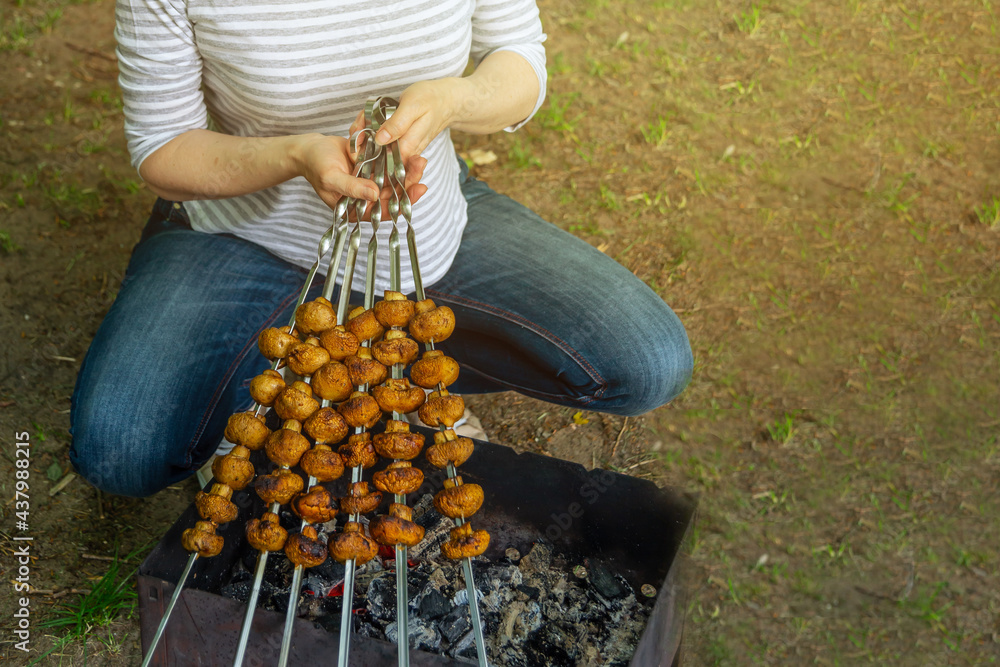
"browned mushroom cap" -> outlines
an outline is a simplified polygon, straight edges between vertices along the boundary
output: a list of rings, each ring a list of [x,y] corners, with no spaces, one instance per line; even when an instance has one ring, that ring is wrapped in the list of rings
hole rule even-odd
[[[376,318],[373,310],[366,310],[360,306],[351,311],[346,325],[346,329],[353,334],[361,342],[371,339],[380,337],[385,331],[384,327],[380,324]]]
[[[229,418],[225,432],[226,439],[235,444],[243,446],[254,451],[263,447],[266,440],[270,434],[270,430],[265,426],[263,416],[255,416],[252,411],[235,413]]]
[[[378,454],[386,458],[408,460],[415,458],[420,452],[424,445],[424,438],[422,434],[409,432],[409,423],[399,420],[387,420],[385,432],[374,436],[374,446]]]
[[[267,475],[260,475],[255,482],[254,487],[258,496],[268,504],[274,503],[285,504],[293,497],[302,491],[304,484],[302,478],[297,474],[285,468],[280,468]]]
[[[300,533],[290,535],[286,543],[284,551],[289,560],[296,566],[315,567],[321,564],[326,560],[328,552],[326,543],[318,539],[317,531],[311,526],[304,526]]]
[[[367,432],[350,435],[347,443],[341,446],[338,451],[342,458],[346,467],[352,468],[360,466],[366,469],[375,465],[378,460],[378,455],[375,450],[371,440],[371,434]]]
[[[321,347],[318,338],[309,338],[305,342],[297,344],[290,349],[287,361],[289,368],[299,376],[309,376],[325,364],[330,361],[330,354],[325,348]]]
[[[331,359],[339,361],[356,352],[359,346],[359,340],[354,334],[349,332],[344,326],[340,325],[324,332],[320,336],[320,340],[323,347],[331,354]]]
[[[339,503],[341,510],[349,514],[365,514],[374,511],[380,505],[382,498],[382,494],[376,491],[374,492],[369,491],[368,482],[358,482],[350,485],[347,495],[340,498]]]
[[[197,552],[200,557],[214,557],[220,553],[224,544],[224,538],[215,534],[216,525],[208,521],[198,521],[195,526],[184,531],[182,535],[182,545],[188,552]]]
[[[350,380],[347,369],[340,361],[331,361],[314,372],[311,379],[311,386],[316,395],[323,399],[338,403],[348,398],[354,390],[354,386]]]
[[[347,369],[351,381],[355,386],[380,384],[385,380],[388,374],[386,367],[372,358],[370,349],[366,347],[360,347],[355,355],[351,355],[343,362]]]
[[[329,552],[332,558],[343,564],[348,560],[354,559],[358,565],[366,563],[372,559],[377,554],[378,546],[373,540],[364,534],[363,527],[358,522],[347,522],[344,527],[343,532],[332,536],[328,544]]]
[[[372,393],[380,408],[385,412],[409,413],[414,411],[424,403],[426,393],[419,387],[411,387],[407,378],[398,379],[390,378],[381,386],[372,387]]]
[[[335,409],[328,407],[323,407],[318,410],[303,423],[303,430],[318,444],[336,443],[343,439],[349,431],[348,425],[342,416]]]
[[[441,514],[450,518],[469,518],[481,508],[484,498],[483,488],[477,484],[463,484],[461,476],[456,476],[454,481],[450,479],[444,482],[444,489],[436,494],[434,498],[434,505]]]
[[[415,315],[409,325],[409,332],[415,339],[423,343],[431,341],[442,342],[452,335],[455,327],[455,319],[454,312],[448,306],[439,306],[432,310]]]
[[[250,449],[237,445],[227,455],[216,458],[212,465],[213,476],[217,481],[230,487],[235,490],[243,489],[253,479],[255,472],[253,464],[248,460]]]
[[[424,477],[423,472],[419,469],[413,468],[408,461],[394,461],[384,470],[373,474],[373,482],[377,488],[383,492],[402,495],[416,492],[422,484]]]
[[[349,426],[354,427],[370,428],[378,422],[382,415],[381,411],[376,400],[368,394],[363,392],[354,392],[349,399],[340,404],[338,411],[345,419]]]
[[[344,466],[342,458],[327,445],[318,444],[302,456],[299,465],[306,473],[321,482],[325,482],[335,480],[343,474]]]
[[[297,465],[301,457],[310,447],[308,440],[300,434],[301,427],[300,423],[292,419],[286,420],[282,428],[274,431],[268,439],[266,445],[266,453],[269,459],[278,465],[290,467]]]
[[[297,381],[287,388],[279,395],[274,404],[274,411],[283,419],[294,419],[302,423],[319,408],[319,402],[313,397],[311,388],[305,382]]]
[[[433,310],[437,307],[432,299],[427,298],[414,303],[414,314],[417,315],[423,314]]]
[[[446,386],[453,384],[459,377],[459,365],[456,360],[443,354],[440,350],[430,350],[425,352],[422,358],[414,364],[409,375],[415,384],[428,389],[436,388],[439,384]]]
[[[450,463],[457,467],[463,464],[471,455],[474,449],[474,444],[470,438],[458,437],[451,428],[442,432],[434,433],[435,444],[428,448],[426,455],[427,460],[436,467],[444,469]]]
[[[195,499],[195,504],[201,517],[206,520],[219,524],[224,524],[235,519],[238,514],[238,507],[230,500],[233,491],[229,486],[222,484],[213,484],[209,492],[199,491]]]
[[[393,503],[390,507],[390,515],[378,517],[372,521],[370,528],[373,539],[381,544],[388,545],[402,544],[408,547],[416,546],[423,538],[425,532],[424,528],[412,522],[412,510],[404,505]]]
[[[274,370],[268,369],[251,380],[250,387],[250,393],[253,399],[259,404],[267,407],[271,407],[278,396],[285,388],[286,384],[280,373]]]
[[[425,404],[419,409],[418,414],[422,422],[433,427],[443,425],[450,428],[463,416],[465,408],[463,399],[459,396],[450,394],[447,389],[431,392],[427,397]]]
[[[395,291],[385,290],[384,299],[374,305],[374,313],[378,322],[387,328],[392,327],[403,327],[407,326],[414,313],[414,303],[408,300],[404,294]]]
[[[274,551],[281,550],[285,544],[287,537],[287,531],[280,525],[278,516],[270,512],[265,512],[260,519],[253,519],[247,522],[246,529],[246,535],[249,543],[258,551]]]
[[[316,300],[304,303],[297,308],[295,313],[296,323],[296,328],[304,334],[308,335],[320,333],[334,327],[336,323],[336,316],[331,301],[319,296]]]
[[[311,523],[324,523],[331,520],[337,513],[333,496],[323,487],[315,484],[307,493],[299,495],[291,501],[292,510],[298,516]]]
[[[419,352],[419,346],[417,342],[407,337],[405,332],[397,330],[388,330],[384,339],[372,345],[371,350],[373,357],[382,364],[389,366],[396,364],[409,364],[415,359]]]
[[[297,345],[300,341],[297,337],[289,333],[289,328],[286,326],[279,328],[269,328],[262,331],[258,338],[258,347],[261,353],[267,358],[272,360],[286,357],[292,346]]]
[[[486,530],[472,530],[471,524],[467,523],[450,530],[450,539],[441,545],[441,552],[445,557],[454,560],[481,555],[489,547],[490,537]]]

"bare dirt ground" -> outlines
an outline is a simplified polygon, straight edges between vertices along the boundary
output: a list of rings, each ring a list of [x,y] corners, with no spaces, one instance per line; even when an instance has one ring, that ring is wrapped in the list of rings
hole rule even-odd
[[[496,161],[475,167],[476,174],[622,262],[673,305],[687,325],[697,359],[695,378],[681,399],[638,420],[580,413],[509,395],[471,398],[493,441],[642,476],[700,495],[700,516],[691,547],[685,657],[693,665],[982,665],[1000,662],[1000,495],[1000,264],[1000,6],[990,0],[875,2],[632,2],[541,0],[551,70],[549,101],[533,123],[514,135],[459,139],[462,150],[493,151]],[[50,497],[51,488],[68,473],[68,404],[79,362],[114,294],[153,197],[139,182],[124,153],[114,57],[112,2],[68,3],[63,0],[0,0],[0,100],[0,340],[0,419],[2,507],[0,526],[0,657],[17,666],[48,649],[58,634],[36,625],[105,575],[108,555],[141,549],[165,530],[195,494],[193,481],[146,499],[100,498],[79,477]],[[32,652],[27,658],[13,647],[15,496],[14,433],[27,432],[32,442],[30,532],[34,535]],[[45,658],[43,664],[138,664],[137,623],[126,613]]]

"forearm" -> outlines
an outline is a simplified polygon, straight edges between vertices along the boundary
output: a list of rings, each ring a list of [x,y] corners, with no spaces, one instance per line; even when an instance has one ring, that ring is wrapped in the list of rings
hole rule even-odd
[[[258,191],[286,181],[301,174],[300,159],[301,148],[308,135],[263,138],[230,136],[207,130],[192,130],[178,136],[147,157],[140,167],[140,174],[152,191],[163,198],[176,201],[228,198]]]
[[[489,134],[516,124],[529,116],[534,109],[539,93],[538,78],[530,64],[518,54],[510,51],[498,51],[487,56],[470,76],[456,80],[457,95],[450,127],[470,134]]]

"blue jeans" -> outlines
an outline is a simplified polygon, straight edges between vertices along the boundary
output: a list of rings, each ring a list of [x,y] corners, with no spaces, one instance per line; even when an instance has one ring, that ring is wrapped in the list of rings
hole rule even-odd
[[[230,414],[250,406],[249,380],[269,366],[256,349],[256,337],[262,329],[287,323],[306,273],[254,244],[231,236],[193,232],[181,205],[159,200],[132,257],[118,297],[97,332],[80,371],[72,402],[72,463],[95,486],[111,493],[143,497],[191,475],[215,452]],[[455,310],[458,329],[442,348],[462,364],[462,375],[453,388],[461,394],[512,390],[555,404],[623,415],[638,415],[664,404],[681,392],[691,376],[692,356],[685,330],[676,315],[649,287],[607,256],[463,172],[461,176],[470,218],[458,253],[448,275],[427,289],[428,297]],[[309,298],[319,295],[322,280],[317,280]]]

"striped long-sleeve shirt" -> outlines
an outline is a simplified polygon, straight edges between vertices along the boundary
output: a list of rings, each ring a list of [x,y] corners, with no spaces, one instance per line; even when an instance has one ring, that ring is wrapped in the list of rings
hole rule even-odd
[[[187,130],[207,128],[232,135],[264,137],[310,133],[347,136],[349,126],[368,98],[380,95],[398,97],[407,86],[418,81],[462,75],[471,55],[475,63],[496,50],[516,51],[532,65],[541,85],[536,111],[544,97],[546,75],[542,28],[534,0],[251,0],[117,0],[116,35],[129,150],[136,168],[153,152]],[[304,178],[298,177],[269,189],[228,199],[191,201],[184,205],[195,229],[212,233],[228,232],[261,245],[278,256],[300,266],[311,266],[319,238],[332,222],[332,213]],[[455,256],[466,221],[466,205],[458,184],[458,164],[448,131],[435,138],[422,154],[428,159],[423,179],[429,190],[412,209],[423,278],[429,285],[445,274]],[[387,240],[391,225],[380,226],[379,290],[388,284]],[[216,179],[239,178],[240,164],[223,165]],[[366,259],[361,252],[353,286],[362,290]],[[413,279],[404,261],[402,290],[412,291]]]

